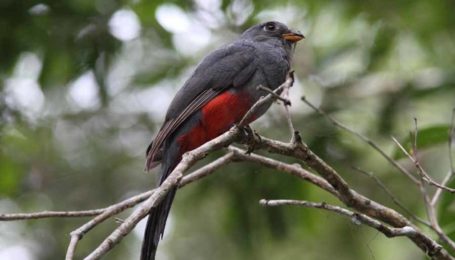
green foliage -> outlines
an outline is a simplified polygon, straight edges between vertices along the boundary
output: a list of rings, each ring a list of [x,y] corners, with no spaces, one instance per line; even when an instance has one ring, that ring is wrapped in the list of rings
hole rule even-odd
[[[26,212],[44,210],[73,210],[103,207],[154,186],[155,176],[143,173],[144,152],[153,134],[160,125],[171,97],[204,55],[229,41],[250,25],[269,19],[281,20],[302,31],[307,38],[297,46],[293,63],[297,81],[292,91],[292,116],[306,143],[325,160],[340,171],[353,188],[378,201],[399,210],[373,180],[355,173],[353,166],[375,174],[416,215],[424,217],[424,207],[416,188],[368,146],[353,136],[335,127],[300,102],[303,93],[311,101],[345,124],[369,137],[396,158],[403,158],[389,137],[397,136],[409,152],[412,146],[413,118],[417,118],[419,127],[417,143],[421,164],[439,182],[448,171],[449,163],[446,143],[455,94],[455,19],[452,1],[318,1],[314,0],[266,1],[235,0],[231,1],[119,1],[113,0],[85,1],[25,1],[3,0],[0,4],[0,207],[2,212]],[[170,259],[330,259],[335,255],[337,259],[421,259],[423,254],[406,239],[388,239],[374,231],[343,218],[315,210],[292,207],[264,208],[257,203],[262,198],[300,199],[338,203],[329,195],[290,176],[246,163],[237,163],[219,170],[216,174],[191,185],[178,192],[165,239],[160,253]],[[0,224],[0,254],[15,245],[20,245],[36,259],[63,259],[68,241],[68,233],[88,219],[51,219],[46,220]],[[262,134],[282,140],[288,140],[288,128],[277,105],[252,126]],[[137,259],[143,230],[137,230],[109,254],[108,259]],[[109,221],[87,234],[76,250],[81,259],[118,225],[113,221]],[[454,201],[451,194],[443,193],[438,209],[443,228],[455,240]],[[124,25],[138,20],[139,28],[135,35],[123,39],[114,33],[113,17],[122,13],[130,18],[119,22]],[[410,171],[414,171],[413,165],[400,160]],[[205,162],[215,159],[217,154],[209,156]]]
[[[415,153],[414,149],[414,145],[418,150],[434,147],[432,146],[438,145],[442,143],[447,143],[449,138],[449,134],[451,127],[450,125],[434,125],[428,128],[418,129],[417,136],[414,132],[407,137],[404,141],[400,142],[403,147],[411,155]],[[396,148],[394,155],[395,160],[400,158],[407,157],[400,148]]]

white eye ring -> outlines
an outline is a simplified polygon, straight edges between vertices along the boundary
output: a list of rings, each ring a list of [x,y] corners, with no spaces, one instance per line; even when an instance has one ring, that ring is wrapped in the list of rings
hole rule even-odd
[[[264,25],[264,30],[267,31],[272,31],[276,30],[276,25],[273,23],[268,23]]]

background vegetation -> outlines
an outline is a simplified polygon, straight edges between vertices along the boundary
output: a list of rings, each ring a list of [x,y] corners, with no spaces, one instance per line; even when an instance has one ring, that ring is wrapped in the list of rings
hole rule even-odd
[[[448,132],[455,99],[455,3],[449,0],[379,1],[331,1],[299,0],[287,1],[215,0],[203,1],[115,0],[27,1],[1,0],[0,6],[0,212],[27,212],[45,210],[72,210],[102,207],[155,186],[154,173],[143,173],[145,148],[162,121],[168,103],[201,58],[208,52],[230,41],[246,28],[258,22],[273,19],[287,23],[290,27],[301,30],[307,38],[297,46],[293,65],[298,80],[291,91],[293,118],[305,141],[323,158],[336,167],[351,184],[366,195],[387,205],[394,205],[373,180],[351,169],[357,167],[376,174],[415,215],[424,216],[424,207],[417,189],[374,151],[354,137],[336,128],[299,101],[303,95],[341,121],[374,140],[391,155],[399,158],[390,136],[405,142],[414,126],[413,118],[417,118],[421,133],[419,157],[424,167],[439,181],[449,171]],[[269,170],[243,163],[227,167],[215,175],[185,188],[178,193],[158,259],[334,259],[403,259],[424,259],[422,253],[405,238],[388,239],[375,231],[329,213],[292,207],[264,208],[257,203],[260,198],[286,198],[333,202],[322,192],[289,176],[276,174]],[[69,240],[69,233],[87,219],[50,219],[36,221],[0,223],[0,259],[62,259]],[[277,106],[252,126],[265,135],[283,140],[289,137],[281,109]],[[134,259],[138,257],[144,222],[131,235],[109,254],[108,259]],[[77,249],[78,257],[86,256],[117,224],[111,220],[86,235]],[[439,206],[439,216],[446,232],[455,239],[455,206],[453,196],[445,194]],[[401,163],[413,170],[413,165],[403,158]]]

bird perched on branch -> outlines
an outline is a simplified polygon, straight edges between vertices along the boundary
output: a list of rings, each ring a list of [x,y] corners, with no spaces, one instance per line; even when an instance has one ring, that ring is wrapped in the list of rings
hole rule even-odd
[[[256,88],[261,85],[273,90],[284,82],[289,71],[291,59],[296,42],[304,38],[303,34],[291,30],[283,23],[272,21],[256,25],[248,29],[235,41],[211,53],[205,57],[175,96],[168,109],[164,123],[147,150],[146,170],[150,170],[161,162],[161,169],[160,184],[164,181],[181,160],[184,153],[191,150],[220,135],[236,124],[240,122],[246,113],[261,96],[265,96],[267,92]],[[176,192],[174,187],[158,205],[150,210],[142,247],[141,260],[149,260],[154,259],[159,241],[163,234],[167,218]],[[248,124],[261,116],[269,107],[271,103],[262,105],[248,120]]]

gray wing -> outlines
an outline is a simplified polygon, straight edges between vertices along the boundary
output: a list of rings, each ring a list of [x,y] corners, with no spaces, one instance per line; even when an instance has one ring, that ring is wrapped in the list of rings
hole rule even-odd
[[[254,47],[246,42],[242,41],[237,41],[232,44],[227,46],[212,53],[203,60],[197,67],[193,74],[185,83],[183,87],[179,90],[171,103],[166,115],[165,122],[159,131],[154,140],[149,146],[147,150],[147,158],[146,169],[148,170],[157,165],[161,155],[161,149],[164,142],[186,119],[201,108],[211,100],[225,90],[232,87],[240,87],[247,83],[257,69],[256,59],[254,53]]]

